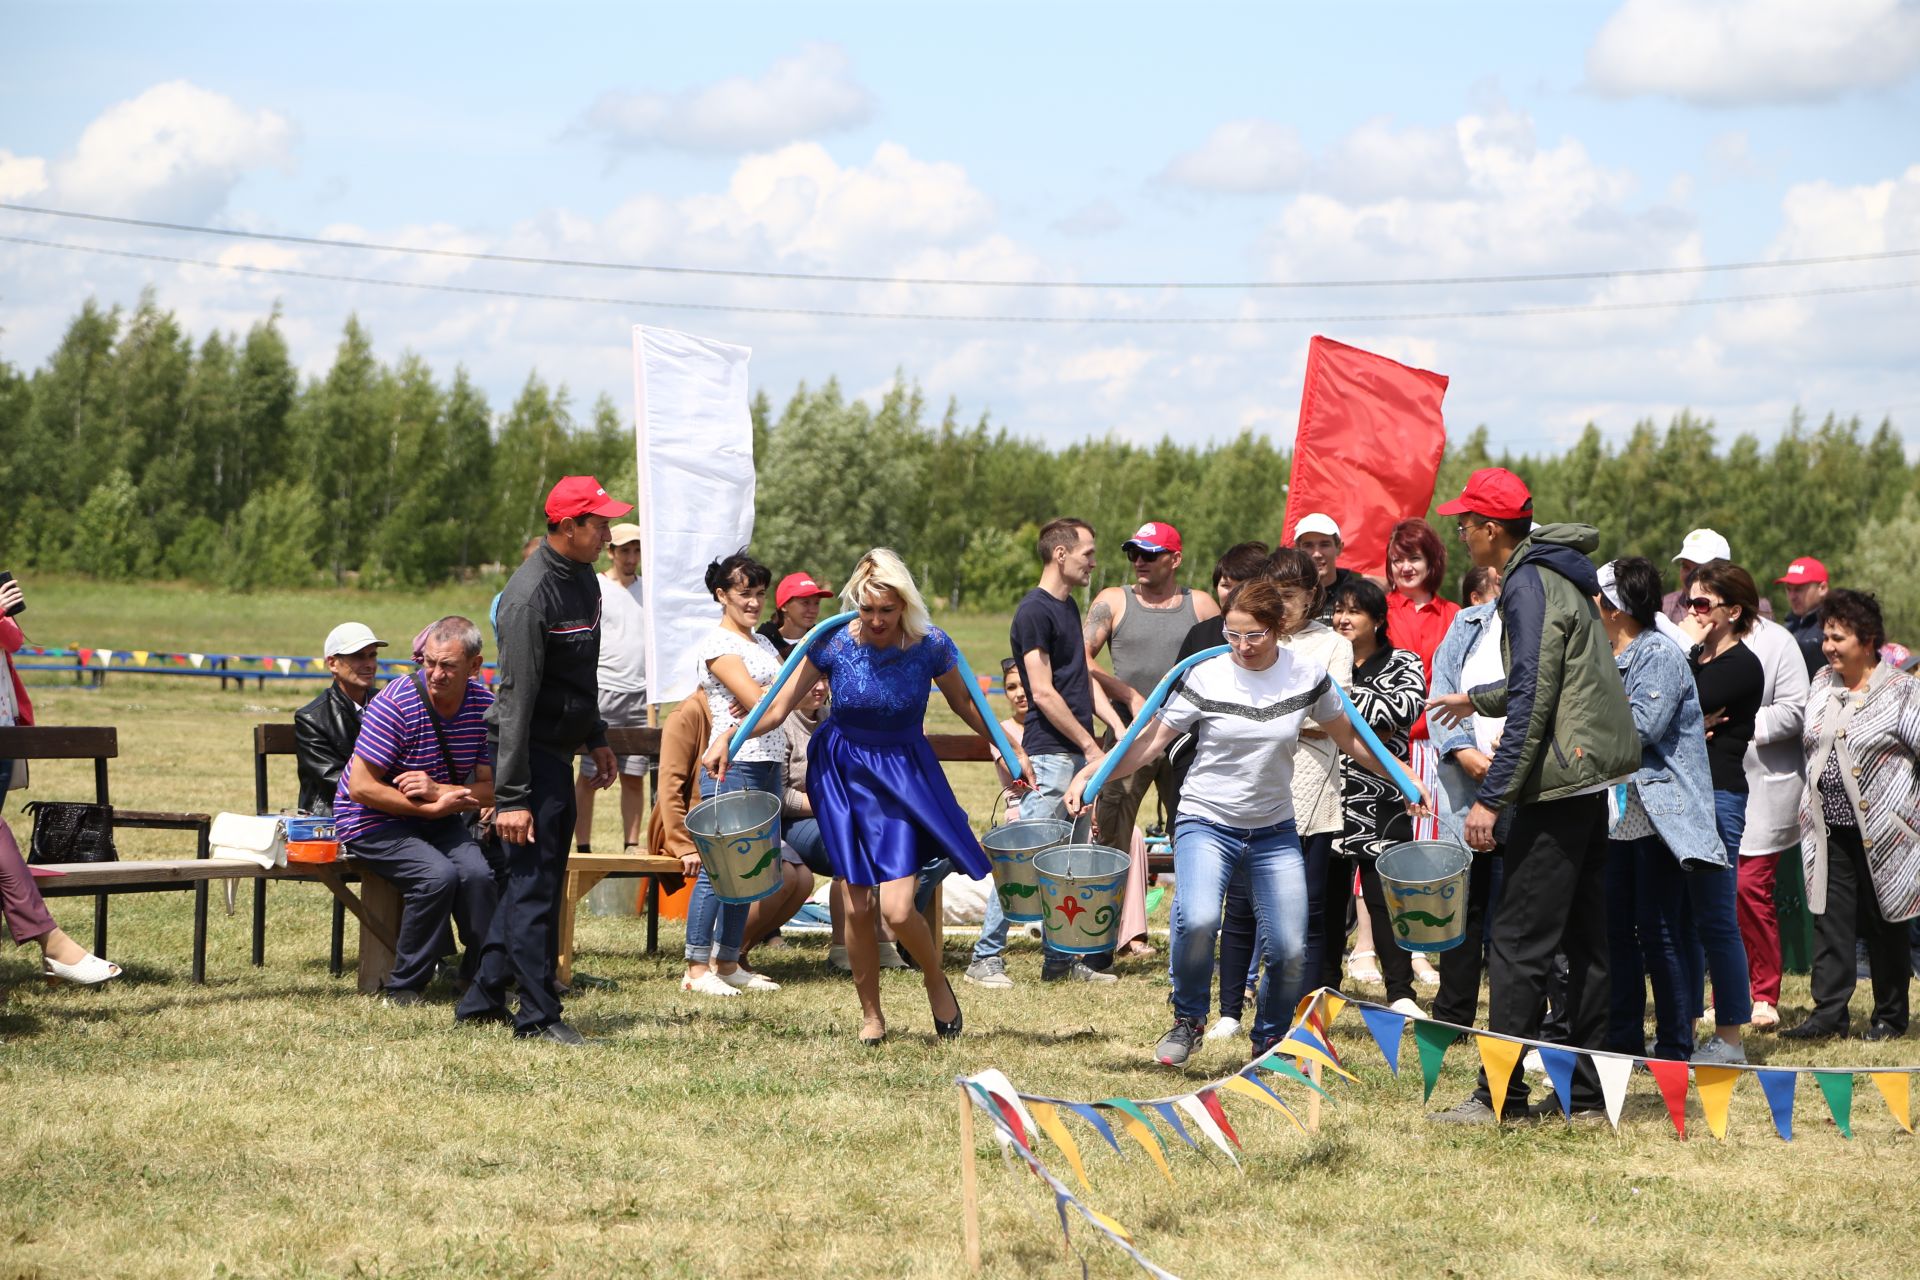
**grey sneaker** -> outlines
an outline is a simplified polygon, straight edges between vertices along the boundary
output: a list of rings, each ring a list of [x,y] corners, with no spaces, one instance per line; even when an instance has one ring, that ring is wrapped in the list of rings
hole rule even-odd
[[[1498,1123],[1498,1119],[1490,1106],[1476,1096],[1470,1096],[1450,1110],[1428,1114],[1426,1118],[1431,1122],[1439,1124],[1467,1126],[1490,1126]]]
[[[966,982],[988,988],[1003,989],[1011,988],[1015,985],[1013,979],[1006,973],[1004,956],[994,956],[974,961],[965,971],[963,977]]]
[[[1077,959],[1067,968],[1057,971],[1049,971],[1043,967],[1042,982],[1053,982],[1066,981],[1090,983],[1113,983],[1118,981],[1118,975],[1093,969]]]
[[[1155,1050],[1155,1058],[1162,1066],[1181,1066],[1187,1062],[1196,1043],[1201,1040],[1204,1029],[1203,1020],[1176,1017],[1173,1026],[1159,1041]]]
[[[1714,1035],[1710,1037],[1691,1055],[1690,1062],[1695,1065],[1734,1065],[1746,1063],[1747,1059],[1743,1048]]]

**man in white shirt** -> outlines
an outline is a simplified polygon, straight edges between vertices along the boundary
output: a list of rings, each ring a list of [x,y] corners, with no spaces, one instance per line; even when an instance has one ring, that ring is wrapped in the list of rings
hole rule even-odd
[[[642,589],[638,574],[641,552],[641,528],[633,523],[622,523],[611,526],[610,565],[597,579],[601,594],[601,639],[598,662],[599,710],[609,729],[645,727],[647,708]],[[644,782],[652,762],[644,755],[618,755],[617,759],[625,850],[630,853],[643,843]],[[579,852],[590,853],[596,770],[591,757],[583,754],[576,789],[577,808],[576,845]]]

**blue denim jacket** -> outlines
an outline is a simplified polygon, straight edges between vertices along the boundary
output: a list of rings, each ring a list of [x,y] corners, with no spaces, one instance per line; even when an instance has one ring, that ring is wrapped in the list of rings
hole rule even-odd
[[[1652,629],[1641,632],[1616,659],[1642,745],[1642,764],[1632,778],[1652,825],[1664,844],[1682,863],[1728,864],[1727,852],[1719,837],[1704,732],[1704,718],[1693,674],[1676,644]]]
[[[1471,718],[1447,728],[1429,718],[1433,746],[1439,758],[1438,773],[1441,795],[1437,797],[1437,817],[1444,834],[1452,840],[1464,842],[1463,828],[1465,817],[1476,797],[1479,785],[1453,760],[1453,751],[1476,746]],[[1450,625],[1434,656],[1429,697],[1461,692],[1460,682],[1465,662],[1486,634],[1485,620],[1495,612],[1497,601],[1463,608]],[[1496,828],[1496,838],[1502,836],[1512,814],[1510,809],[1502,813]]]

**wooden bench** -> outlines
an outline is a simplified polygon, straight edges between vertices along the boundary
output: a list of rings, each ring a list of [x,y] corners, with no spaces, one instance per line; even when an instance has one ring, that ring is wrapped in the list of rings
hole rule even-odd
[[[117,809],[112,816],[118,846],[121,831],[142,829],[192,832],[196,840],[196,856],[191,859],[132,859],[100,864],[44,864],[46,870],[62,873],[35,879],[43,897],[93,896],[94,902],[93,953],[104,958],[108,952],[108,901],[113,894],[164,891],[191,891],[195,894],[191,980],[205,982],[208,886],[212,881],[248,878],[260,871],[254,864],[210,857],[210,814]],[[0,726],[0,758],[35,760],[92,760],[94,768],[94,802],[111,805],[108,762],[118,756],[117,730],[112,727],[64,726]]]

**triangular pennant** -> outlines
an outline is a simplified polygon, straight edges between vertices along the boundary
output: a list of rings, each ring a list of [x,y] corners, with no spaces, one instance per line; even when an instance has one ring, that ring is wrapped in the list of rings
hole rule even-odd
[[[1323,1040],[1327,1038],[1327,1029],[1349,1003],[1345,998],[1330,989],[1322,989],[1319,999],[1314,1008],[1308,1009],[1307,1020],[1319,1033]]]
[[[200,653],[190,653],[185,656],[195,669],[201,668],[205,661],[205,655]]]
[[[1198,1146],[1188,1133],[1172,1104],[1163,1102],[1151,1104],[1182,1140],[1190,1147],[1198,1150]]]
[[[1346,1079],[1357,1083],[1357,1078],[1347,1071],[1332,1054],[1324,1042],[1308,1027],[1296,1026],[1290,1030],[1284,1038],[1274,1046],[1274,1052],[1316,1062]]]
[[[114,650],[110,649],[96,649],[95,652],[99,660],[102,667],[110,667],[112,664],[116,655]]]
[[[1634,1059],[1628,1057],[1596,1054],[1590,1057],[1598,1076],[1606,1112],[1610,1124],[1617,1130],[1628,1083],[1634,1064]]]
[[[1296,1115],[1271,1091],[1244,1076],[1236,1075],[1225,1078],[1220,1086],[1255,1100],[1278,1111],[1304,1132]]]
[[[1084,1204],[1080,1204],[1080,1208],[1104,1228],[1125,1242],[1129,1245],[1133,1245],[1133,1238],[1128,1230],[1120,1223],[1104,1215]]]
[[[1303,1085],[1325,1097],[1329,1097],[1324,1088],[1286,1058],[1270,1053],[1258,1062],[1257,1066]]]
[[[1175,1105],[1185,1112],[1197,1128],[1238,1167],[1238,1161],[1225,1135],[1211,1114],[1197,1096],[1190,1095],[1176,1100]]]
[[[1689,1078],[1689,1067],[1685,1061],[1650,1059],[1644,1062],[1648,1070],[1655,1078],[1673,1124],[1680,1138],[1685,1139],[1685,1111],[1686,1095]]]
[[[1304,1136],[1308,1132],[1289,1104],[1283,1099],[1257,1075],[1250,1072],[1245,1077],[1255,1086],[1278,1102],[1287,1117]]]
[[[1733,1088],[1742,1072],[1731,1067],[1705,1065],[1694,1068],[1694,1083],[1699,1095],[1704,1116],[1714,1137],[1724,1140]]]
[[[1052,1105],[1034,1100],[1027,1100],[1028,1109],[1041,1131],[1060,1149],[1084,1189],[1091,1190],[1077,1146]]]
[[[1230,1123],[1220,1100],[1214,1090],[1206,1090],[1197,1095],[1202,1106],[1227,1138],[1237,1147],[1242,1145]]]
[[[1506,1040],[1484,1035],[1475,1035],[1475,1041],[1484,1067],[1496,1117],[1503,1113],[1508,1094],[1508,1086],[1514,1070],[1527,1046],[1517,1041]]]
[[[130,654],[135,665],[143,667],[147,665],[150,657],[150,651],[135,650]]]
[[[1021,1146],[1030,1148],[1030,1143],[1022,1128],[1020,1118],[1006,1101],[976,1082],[967,1081],[966,1085],[985,1105],[990,1114],[999,1122],[994,1125],[994,1136],[1002,1145],[1004,1155],[1005,1145],[1017,1139]]]
[[[1430,1098],[1436,1084],[1446,1050],[1457,1041],[1462,1033],[1456,1029],[1436,1023],[1417,1020],[1412,1024],[1423,1078],[1423,1101]]]
[[[1036,1127],[1018,1092],[1003,1072],[996,1068],[988,1068],[977,1073],[971,1080],[985,1089],[1014,1113],[1013,1127],[1020,1142],[1031,1149],[1032,1141],[1030,1136]]]
[[[282,657],[280,658],[275,658],[274,662],[282,674],[286,674],[290,673],[293,663],[292,659]]]
[[[1561,1104],[1564,1116],[1571,1117],[1572,1105],[1572,1083],[1579,1059],[1577,1054],[1569,1050],[1548,1046],[1541,1046],[1539,1051],[1544,1069]]]
[[[1850,1072],[1824,1072],[1816,1071],[1815,1077],[1835,1122],[1843,1137],[1851,1139],[1850,1111],[1854,1082]]]
[[[1784,1070],[1760,1070],[1755,1072],[1764,1095],[1777,1131],[1782,1139],[1790,1142],[1792,1138],[1792,1114],[1799,1072]]]
[[[1904,1072],[1871,1072],[1872,1081],[1880,1090],[1894,1118],[1906,1132],[1913,1133],[1910,1115],[1910,1075]]]
[[[1363,1005],[1360,1010],[1364,1023],[1378,1045],[1392,1074],[1397,1077],[1400,1048],[1407,1020],[1406,1016],[1386,1009],[1379,1009]]]
[[[1098,1104],[1112,1109],[1120,1114],[1123,1128],[1150,1156],[1172,1186],[1171,1170],[1166,1158],[1164,1142],[1138,1106],[1129,1100],[1112,1098]]]
[[[83,647],[77,650],[77,655],[79,659],[80,665],[85,666],[93,664],[94,650],[90,648]]]
[[[1055,1187],[1055,1201],[1056,1211],[1065,1242],[1071,1249],[1071,1238],[1067,1208],[1070,1198],[1067,1192]]]
[[[1124,1157],[1124,1153],[1106,1120],[1098,1113],[1097,1109],[1087,1104],[1067,1102],[1065,1106],[1093,1126],[1108,1143],[1113,1150]]]

